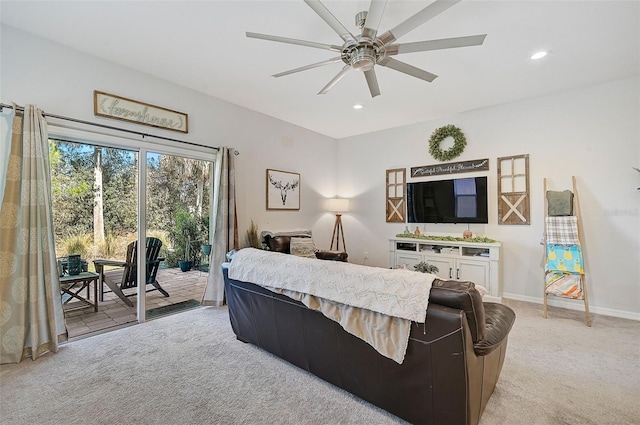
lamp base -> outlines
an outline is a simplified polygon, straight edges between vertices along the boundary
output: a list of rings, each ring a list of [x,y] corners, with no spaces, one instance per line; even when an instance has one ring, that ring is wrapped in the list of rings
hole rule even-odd
[[[336,251],[346,252],[346,245],[344,237],[343,229],[342,225],[341,214],[336,213],[336,217],[334,225],[330,249]],[[343,249],[340,249],[340,239],[342,239],[342,243]],[[335,250],[334,247],[334,241],[335,243]]]

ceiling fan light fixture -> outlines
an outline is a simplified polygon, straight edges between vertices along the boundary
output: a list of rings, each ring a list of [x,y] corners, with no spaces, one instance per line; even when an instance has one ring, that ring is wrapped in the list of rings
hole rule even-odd
[[[350,64],[354,70],[363,71],[367,71],[373,68],[376,63],[377,57],[375,49],[371,46],[365,45],[359,45],[358,48],[352,51],[348,58]]]
[[[343,69],[323,87],[318,94],[325,94],[351,70],[361,71],[364,75],[372,98],[381,94],[375,70],[376,64],[431,83],[437,75],[390,57],[404,53],[420,52],[482,45],[487,34],[471,36],[447,38],[400,44],[392,44],[399,38],[417,28],[461,1],[462,0],[436,0],[391,29],[378,36],[378,31],[388,0],[371,0],[369,10],[358,12],[355,17],[356,27],[361,30],[359,34],[354,35],[342,24],[320,0],[303,0],[342,40],[342,45],[336,45],[249,32],[245,33],[247,37],[327,50],[340,54],[340,56],[272,75],[278,77],[316,68],[320,66],[343,62]]]
[[[544,58],[549,53],[546,51],[540,51],[535,53],[530,57],[532,60],[536,60]]]

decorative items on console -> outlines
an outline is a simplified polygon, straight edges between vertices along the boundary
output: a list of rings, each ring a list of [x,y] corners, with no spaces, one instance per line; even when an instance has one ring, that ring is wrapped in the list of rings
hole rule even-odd
[[[464,238],[449,236],[440,236],[430,235],[416,236],[412,234],[400,234],[389,240],[390,268],[402,268],[411,269],[423,262],[438,268],[437,275],[443,279],[451,279],[463,281],[471,281],[487,290],[485,300],[501,302],[502,296],[501,243],[485,237]]]

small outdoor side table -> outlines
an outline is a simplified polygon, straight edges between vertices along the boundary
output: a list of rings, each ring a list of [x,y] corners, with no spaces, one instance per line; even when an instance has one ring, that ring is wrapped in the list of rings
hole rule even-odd
[[[77,275],[67,275],[60,277],[60,283],[62,294],[68,294],[70,297],[62,303],[65,311],[69,311],[93,307],[96,313],[98,310],[98,280],[99,276],[97,273],[89,272],[83,272]],[[82,305],[77,307],[64,308],[73,299],[80,301]],[[93,281],[93,302],[91,302],[90,291],[90,286]],[[86,288],[86,298],[82,296],[81,292]]]

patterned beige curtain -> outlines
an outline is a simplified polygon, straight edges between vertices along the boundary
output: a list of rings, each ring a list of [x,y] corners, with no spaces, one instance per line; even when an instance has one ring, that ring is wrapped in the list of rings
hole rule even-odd
[[[61,294],[56,262],[51,205],[51,188],[47,125],[41,111],[32,105],[26,105],[23,112],[14,106],[15,112],[12,122],[9,156],[3,165],[5,184],[0,209],[0,363],[16,363],[29,356],[34,360],[47,351],[57,352],[59,342],[67,339],[61,300]]]
[[[226,252],[238,248],[238,236],[236,206],[235,181],[234,149],[223,147],[218,150],[215,165],[213,196],[214,213],[213,220],[215,226],[209,274],[204,296],[202,301],[203,305],[220,306],[224,304],[224,283],[220,265],[226,261]]]

